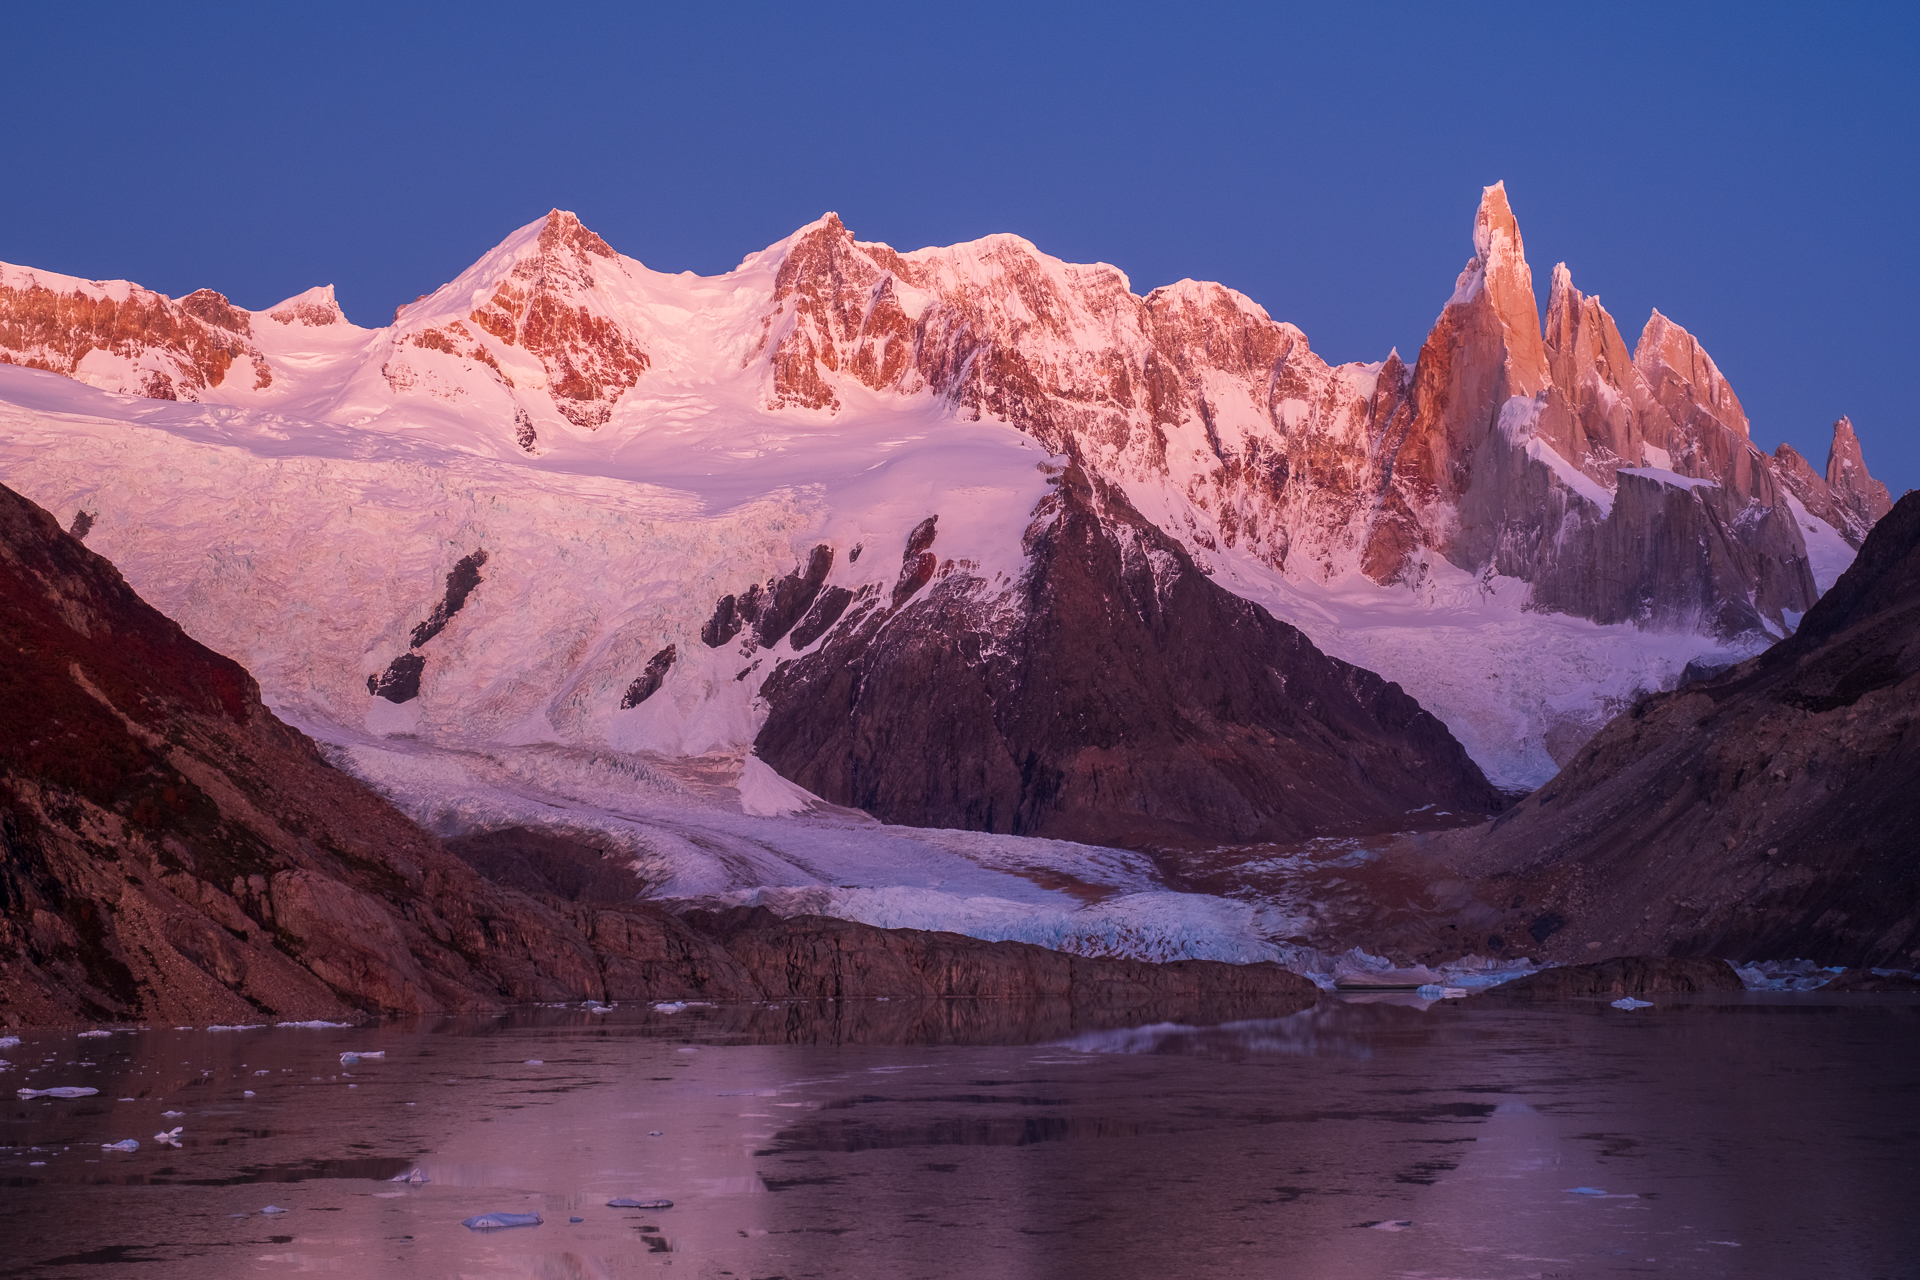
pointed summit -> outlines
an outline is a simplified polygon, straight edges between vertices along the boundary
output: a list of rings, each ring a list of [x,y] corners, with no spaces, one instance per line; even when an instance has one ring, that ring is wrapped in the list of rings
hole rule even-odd
[[[544,221],[538,240],[540,250],[544,253],[555,253],[569,249],[576,253],[612,259],[619,255],[599,236],[586,227],[573,212],[556,209],[552,210]]]
[[[1887,487],[1868,473],[1859,442],[1849,419],[1844,415],[1834,423],[1826,470],[1826,479],[1836,502],[1856,519],[1862,535],[1892,508],[1892,501]]]
[[[1613,468],[1638,465],[1643,461],[1644,445],[1633,408],[1632,386],[1637,377],[1630,355],[1614,321],[1596,297],[1584,296],[1573,284],[1566,263],[1558,263],[1552,274],[1544,340],[1545,352],[1553,383],[1568,413],[1549,417],[1565,428],[1548,440],[1562,457],[1609,488]]]
[[[429,385],[435,380],[422,372],[434,352],[469,364],[461,378],[480,369],[518,402],[527,396],[536,417],[549,407],[573,426],[593,430],[609,422],[614,406],[652,363],[621,299],[630,277],[625,260],[571,212],[554,208],[543,220],[521,227],[448,285],[398,311],[395,329],[405,357],[390,360],[381,372],[395,392]],[[521,352],[539,365],[531,379],[507,370],[526,366]]]

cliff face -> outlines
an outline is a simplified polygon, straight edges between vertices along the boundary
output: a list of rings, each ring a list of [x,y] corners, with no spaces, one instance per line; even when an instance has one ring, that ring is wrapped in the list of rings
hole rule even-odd
[[[1647,699],[1603,729],[1560,775],[1492,824],[1429,841],[1436,920],[1404,934],[1407,944],[1457,951],[1492,945],[1562,960],[1621,954],[1674,954],[1750,958],[1801,955],[1832,965],[1908,967],[1920,956],[1920,547],[1920,493],[1913,493],[1874,526],[1857,559],[1788,640],[1713,678]]]
[[[1320,653],[1303,635],[1198,573],[1183,548],[1137,514],[1118,487],[1093,477],[1077,461],[1058,471],[1025,532],[1028,570],[1009,590],[939,557],[936,521],[908,545],[894,596],[857,601],[817,647],[777,667],[761,691],[771,708],[755,749],[770,765],[818,795],[892,821],[1134,845],[1147,841],[1280,839],[1395,824],[1421,805],[1484,813],[1496,804],[1492,788],[1445,728],[1395,685]]]

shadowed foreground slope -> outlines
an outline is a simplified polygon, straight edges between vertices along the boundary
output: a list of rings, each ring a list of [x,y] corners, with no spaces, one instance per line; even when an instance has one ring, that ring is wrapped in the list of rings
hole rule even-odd
[[[1562,960],[1632,953],[1759,958],[1808,957],[1830,965],[1909,967],[1920,954],[1920,524],[1920,492],[1913,492],[1873,527],[1855,563],[1805,617],[1795,635],[1719,675],[1646,700],[1605,727],[1557,777],[1493,823],[1418,843],[1439,861],[1430,889],[1439,922],[1402,926],[1405,945],[1435,953],[1492,948]]]

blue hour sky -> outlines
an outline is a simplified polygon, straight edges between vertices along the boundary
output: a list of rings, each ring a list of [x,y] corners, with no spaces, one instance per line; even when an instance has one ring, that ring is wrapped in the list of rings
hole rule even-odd
[[[1745,403],[1763,448],[1787,439],[1822,466],[1832,418],[1852,415],[1873,469],[1897,494],[1920,483],[1920,442],[1910,401],[1917,343],[1915,201],[1920,192],[1920,7],[1910,5],[1486,5],[586,4],[44,5],[10,11],[0,49],[0,259],[92,278],[125,277],[176,295],[206,285],[254,309],[330,280],[353,320],[376,325],[553,205],[574,210],[617,248],[659,269],[717,272],[831,208],[861,237],[912,248],[1012,230],[1063,259],[1116,263],[1140,291],[1184,277],[1224,281],[1300,327],[1331,361],[1414,353],[1470,252],[1470,220],[1482,185],[1505,179],[1542,293],[1555,260],[1612,310],[1631,344],[1653,306],[1699,335]]]

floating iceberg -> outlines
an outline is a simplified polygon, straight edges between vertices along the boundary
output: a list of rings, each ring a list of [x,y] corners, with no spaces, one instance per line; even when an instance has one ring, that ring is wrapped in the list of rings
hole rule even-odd
[[[17,1091],[17,1096],[23,1099],[42,1096],[58,1098],[76,1098],[98,1094],[98,1089],[91,1087],[63,1086],[45,1089],[22,1088]]]
[[[499,1212],[479,1215],[463,1220],[461,1225],[476,1230],[541,1225],[544,1219],[537,1213],[520,1213]]]
[[[1735,972],[1748,990],[1773,991],[1803,991],[1816,990],[1844,971],[1844,967],[1822,967],[1810,960],[1799,959],[1787,961],[1761,961],[1735,967]]]
[[[608,1207],[621,1208],[654,1209],[665,1209],[673,1207],[673,1201],[664,1199],[650,1199],[644,1200],[626,1197],[619,1197],[607,1202]]]

